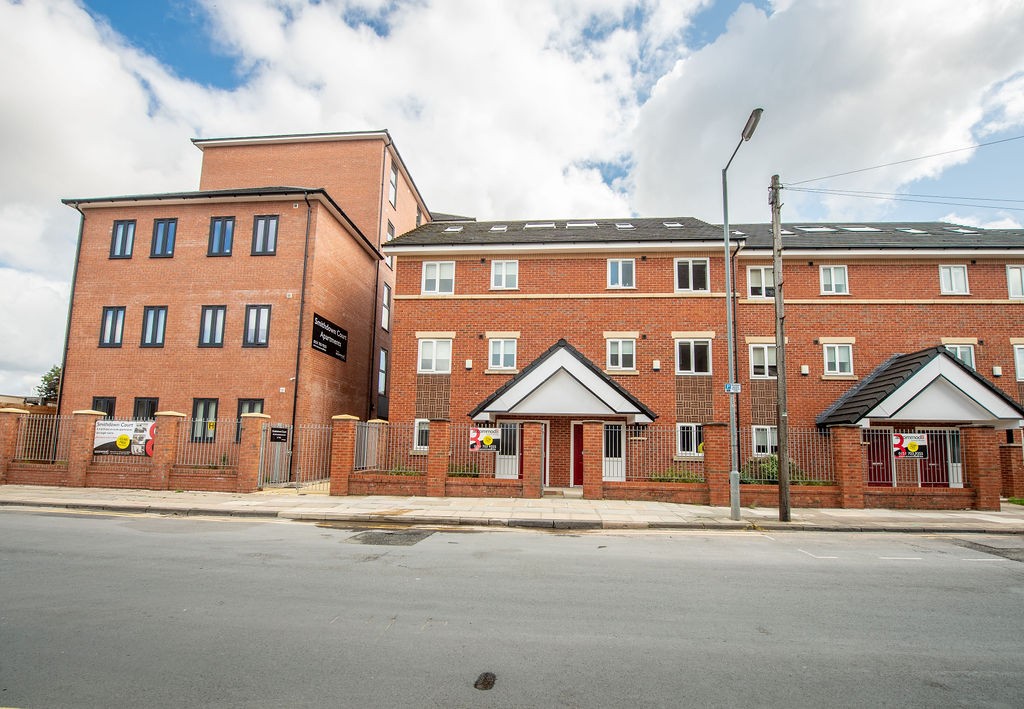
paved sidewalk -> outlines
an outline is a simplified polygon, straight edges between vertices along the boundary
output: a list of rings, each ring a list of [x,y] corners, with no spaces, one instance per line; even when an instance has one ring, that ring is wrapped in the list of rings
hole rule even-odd
[[[967,532],[1024,534],[1024,506],[1005,503],[999,512],[824,509],[794,509],[791,523],[779,522],[776,508],[742,508],[742,521],[731,521],[728,508],[643,501],[588,500],[556,497],[538,499],[454,498],[373,496],[331,497],[325,494],[280,490],[249,494],[0,485],[0,508],[14,506],[163,514],[277,518],[298,520],[431,525],[470,525],[576,529],[666,529],[871,531],[934,533],[939,532]]]

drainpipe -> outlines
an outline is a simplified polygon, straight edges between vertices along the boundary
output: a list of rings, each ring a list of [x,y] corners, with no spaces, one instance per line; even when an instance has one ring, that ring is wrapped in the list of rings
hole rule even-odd
[[[303,347],[303,334],[304,312],[309,255],[308,250],[311,225],[311,213],[312,209],[307,192],[302,192],[307,207],[301,292],[300,293],[300,308],[298,326],[298,332],[293,383],[293,402],[291,419],[292,433],[289,441],[294,441],[299,386],[300,360]],[[289,454],[294,446],[289,442]]]
[[[735,292],[737,283],[735,266],[739,252],[745,247],[745,241],[738,240],[735,251],[732,252],[729,266],[732,270],[732,279],[733,289]],[[739,352],[738,346],[739,334],[737,326],[737,314],[738,308],[733,307],[733,320],[732,327],[734,340],[733,343],[733,351],[737,353]],[[737,436],[742,429],[742,406],[740,397],[736,395],[736,416]],[[737,380],[741,379],[737,370]]]
[[[375,410],[376,384],[376,344],[379,314],[381,306],[380,299],[380,274],[383,260],[378,260],[375,267],[374,290],[374,311],[371,330],[368,373],[368,395],[366,411],[366,420],[372,419]],[[376,238],[378,251],[380,247],[381,232],[384,220],[383,216],[386,172],[386,157],[388,153],[388,149],[392,144],[388,133],[382,154],[379,209]]]
[[[85,214],[80,208],[78,202],[71,205],[81,216],[76,251],[76,256],[73,271],[66,326],[65,338],[61,366],[61,375],[58,382],[57,413],[60,416],[63,396],[63,384],[66,372],[71,320],[73,311],[74,297],[77,284],[77,278],[84,228]]]

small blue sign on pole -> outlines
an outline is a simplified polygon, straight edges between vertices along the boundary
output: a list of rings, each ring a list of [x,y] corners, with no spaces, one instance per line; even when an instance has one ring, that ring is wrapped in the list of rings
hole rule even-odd
[[[736,394],[740,393],[741,389],[741,383],[725,383],[725,392],[729,394]]]

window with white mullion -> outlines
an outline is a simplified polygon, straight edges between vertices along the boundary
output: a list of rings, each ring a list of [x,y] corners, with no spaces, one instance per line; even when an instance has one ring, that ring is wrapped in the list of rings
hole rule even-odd
[[[777,454],[778,448],[778,435],[776,426],[752,426],[753,442],[753,453],[754,457],[763,457]]]
[[[711,374],[711,340],[676,340],[676,374],[695,374],[704,375]]]
[[[773,298],[775,294],[773,266],[754,266],[748,268],[748,293],[750,298]]]
[[[847,267],[844,265],[835,265],[831,266],[821,266],[820,270],[821,276],[821,290],[822,294],[831,295],[844,295],[849,293],[847,274]]]
[[[500,261],[492,261],[491,280],[491,289],[514,289],[518,288],[518,261],[514,260],[502,260]]]
[[[691,423],[676,423],[676,434],[677,446],[676,454],[679,456],[703,456],[703,432],[701,424]]]
[[[609,339],[607,342],[607,368],[610,370],[635,370],[635,341],[631,339]]]
[[[942,294],[969,294],[967,273],[967,269],[966,265],[940,265],[940,290]]]
[[[675,290],[683,292],[709,292],[708,268],[708,259],[675,259]]]
[[[972,369],[975,369],[974,346],[971,344],[946,344],[946,349],[957,359],[964,364]]]
[[[1007,268],[1008,293],[1010,298],[1024,298],[1024,266],[1016,265],[1008,265]]]
[[[418,372],[423,373],[451,373],[451,351],[452,341],[448,339],[420,339],[419,344],[419,363]]]
[[[1018,381],[1024,381],[1024,345],[1014,345],[1014,354],[1016,373],[1016,377]]]
[[[751,378],[777,378],[776,346],[774,344],[755,344],[750,346]]]
[[[445,262],[427,262],[423,264],[421,293],[426,294],[454,294],[454,276],[455,264],[452,260]]]
[[[493,339],[489,341],[490,345],[489,350],[489,369],[515,369],[516,365],[517,340],[513,339]]]
[[[852,374],[852,344],[826,344],[824,347],[825,371],[825,375],[847,375]]]
[[[635,288],[635,267],[634,259],[609,259],[607,263],[607,288]]]

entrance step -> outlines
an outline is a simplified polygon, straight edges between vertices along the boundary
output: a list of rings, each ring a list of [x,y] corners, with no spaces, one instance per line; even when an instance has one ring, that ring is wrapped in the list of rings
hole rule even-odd
[[[553,487],[546,487],[543,491],[543,497],[552,497],[575,498],[583,499],[583,491],[582,487],[567,487],[563,488]]]

